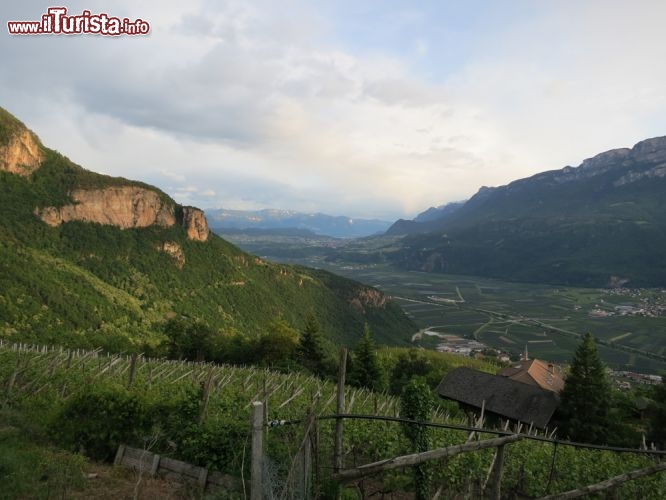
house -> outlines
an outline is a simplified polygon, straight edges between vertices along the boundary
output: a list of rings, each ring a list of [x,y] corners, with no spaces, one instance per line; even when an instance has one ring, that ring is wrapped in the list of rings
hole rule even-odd
[[[483,407],[485,412],[507,419],[542,428],[547,426],[559,403],[559,395],[554,391],[541,388],[537,385],[520,382],[505,376],[493,375],[464,367],[460,367],[448,373],[442,380],[437,388],[437,392],[440,397],[456,401],[462,405],[479,411]]]
[[[505,377],[515,381],[539,387],[557,393],[561,392],[564,387],[564,381],[561,368],[551,363],[536,359],[524,359],[503,369],[497,375]]]

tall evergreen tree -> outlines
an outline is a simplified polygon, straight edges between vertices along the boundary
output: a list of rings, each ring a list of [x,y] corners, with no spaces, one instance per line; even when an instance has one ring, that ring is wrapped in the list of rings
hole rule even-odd
[[[300,364],[316,375],[322,376],[325,371],[325,352],[322,344],[322,340],[319,325],[314,315],[310,314],[307,319],[304,327],[299,336],[299,343],[297,349],[297,359]]]
[[[604,444],[608,442],[608,432],[612,425],[610,414],[612,402],[611,386],[603,363],[600,358],[592,335],[588,332],[576,350],[564,388],[561,394],[560,417],[560,433],[574,441]]]
[[[350,378],[350,382],[356,386],[363,387],[374,390],[381,390],[384,386],[383,375],[381,367],[377,358],[376,347],[371,335],[370,329],[367,322],[364,327],[364,333],[356,347],[354,353]]]

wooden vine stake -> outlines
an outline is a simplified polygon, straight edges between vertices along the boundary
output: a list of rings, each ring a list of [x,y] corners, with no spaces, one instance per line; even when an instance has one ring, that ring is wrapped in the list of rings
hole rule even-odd
[[[345,384],[347,357],[347,349],[342,347],[340,351],[340,355],[339,374],[337,390],[337,414],[340,415],[345,412]],[[344,465],[343,458],[343,418],[339,417],[336,420],[334,451],[334,473],[340,473]],[[337,499],[340,498],[341,492],[338,487]]]
[[[126,386],[130,389],[133,384],[136,372],[137,354],[133,353],[131,357],[130,364],[128,380],[128,385]]]
[[[256,401],[252,403],[252,415],[251,419],[252,439],[251,476],[251,493],[250,500],[262,500],[263,484],[262,478],[263,472],[263,406],[262,402]]]
[[[302,475],[300,488],[302,492],[302,498],[311,498],[311,492],[312,486],[311,482],[312,476],[312,453],[313,443],[312,436],[315,419],[312,408],[308,408],[305,420],[305,431],[302,449]]]
[[[337,414],[340,415],[344,413],[345,409],[345,384],[347,357],[347,349],[343,347],[340,351],[340,356],[339,373],[337,391]],[[342,452],[343,446],[343,419],[339,416],[336,420],[335,437],[334,462],[334,472],[340,472],[343,467],[343,456]]]
[[[503,444],[498,446],[495,455],[490,477],[490,485],[489,498],[493,500],[500,500],[501,496],[501,481],[504,458],[504,451],[505,445]]]
[[[203,386],[202,403],[202,407],[199,419],[200,424],[204,422],[207,413],[213,382],[214,371],[212,367],[208,371],[206,381]]]

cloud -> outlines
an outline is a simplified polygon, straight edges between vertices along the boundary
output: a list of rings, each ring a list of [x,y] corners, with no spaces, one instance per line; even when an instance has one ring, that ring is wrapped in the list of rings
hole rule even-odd
[[[177,173],[172,171],[166,170],[161,170],[160,173],[161,173],[166,177],[174,181],[181,183],[185,182],[186,178],[185,175]]]
[[[666,65],[666,34],[661,25],[666,8],[657,2],[561,2],[550,4],[488,2],[485,7],[432,3],[404,10],[388,3],[381,10],[372,4],[246,1],[180,3],[175,1],[121,2],[102,8],[102,2],[72,0],[68,6],[73,13],[86,9],[147,20],[152,33],[145,37],[1,37],[0,102],[38,132],[45,142],[87,167],[107,173],[153,182],[183,203],[234,208],[286,208],[341,213],[352,216],[405,216],[447,201],[468,198],[482,185],[497,185],[547,169],[559,168],[612,147],[630,146],[644,137],[663,135],[666,122]],[[38,19],[50,4],[42,2],[8,4],[7,19]]]

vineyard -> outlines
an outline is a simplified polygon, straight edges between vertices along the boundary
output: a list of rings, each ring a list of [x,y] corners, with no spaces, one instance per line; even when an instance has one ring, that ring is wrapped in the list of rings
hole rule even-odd
[[[305,426],[314,424],[312,444],[312,492],[323,498],[333,496],[338,485],[333,480],[335,418],[325,418],[336,413],[336,385],[301,373],[283,374],[264,369],[151,359],[135,356],[106,355],[98,351],[71,351],[54,348],[0,344],[0,383],[4,394],[1,426],[13,426],[56,445],[101,460],[111,460],[120,442],[222,472],[236,479],[237,491],[223,493],[232,498],[243,497],[250,472],[250,418],[253,400],[264,402],[267,489],[265,498],[294,498],[293,479],[297,476]],[[656,459],[645,453],[620,453],[524,439],[506,447],[502,485],[504,495],[535,497],[566,491],[655,464]],[[343,460],[345,469],[411,452],[410,445],[395,420],[344,419]],[[487,483],[495,451],[488,449],[433,462],[429,466],[433,486],[444,499],[459,493],[474,499]],[[366,497],[373,494],[411,491],[413,486],[410,468],[401,468],[349,484],[343,491],[343,498]],[[345,391],[345,414],[399,417],[400,401],[385,394],[347,387]],[[663,498],[666,493],[666,474],[662,473],[627,483],[615,490],[618,498]],[[468,429],[433,427],[430,431],[431,449],[497,436],[477,433],[472,438]],[[438,424],[467,425],[452,408],[443,403],[435,409],[431,421]],[[4,479],[0,462],[0,489]]]

